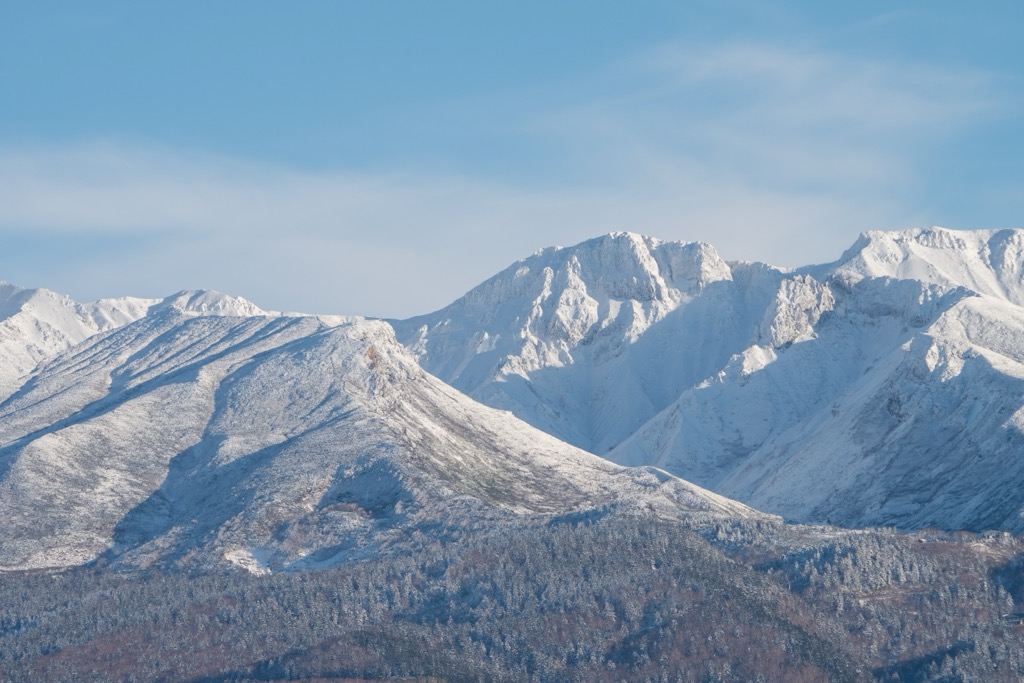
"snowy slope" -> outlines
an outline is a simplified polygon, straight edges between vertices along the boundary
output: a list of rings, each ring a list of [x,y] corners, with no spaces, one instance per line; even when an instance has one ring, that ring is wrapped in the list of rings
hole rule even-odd
[[[1024,482],[1024,388],[1021,362],[1024,358],[1024,231],[955,231],[934,228],[896,233],[867,233],[836,263],[785,272],[767,266],[721,262],[709,246],[669,243],[618,233],[566,249],[547,250],[516,264],[438,313],[394,324],[402,340],[418,353],[422,366],[488,404],[509,408],[527,422],[625,465],[652,464],[758,508],[802,521],[1024,530],[1018,491]],[[617,327],[613,311],[638,311]],[[687,267],[666,268],[667,254]]]
[[[0,417],[0,568],[63,566],[95,560],[141,565],[152,562],[235,563],[255,571],[313,566],[353,558],[445,523],[498,523],[506,515],[572,513],[612,505],[660,515],[759,515],[731,498],[793,520],[1024,531],[1020,490],[1024,480],[1024,323],[1021,232],[928,230],[865,234],[838,262],[789,272],[761,264],[725,263],[709,245],[672,243],[620,232],[567,248],[548,248],[508,268],[441,311],[390,325],[338,317],[266,314],[246,300],[191,290],[160,300],[123,299],[82,304],[45,291],[2,286]],[[608,457],[603,461],[565,442]]]
[[[905,528],[937,527],[979,529],[1000,528],[1024,533],[1024,499],[1020,494],[1024,474],[1024,316],[1018,308],[981,297],[969,297],[950,306],[937,320],[885,355],[858,380],[814,395],[819,404],[831,400],[828,410],[818,410],[767,439],[716,488],[797,519],[834,519],[851,526],[886,523]]]
[[[0,567],[8,569],[75,565],[95,559],[139,565],[155,562],[236,563],[256,572],[336,562],[405,538],[415,529],[525,513],[564,513],[615,505],[665,517],[697,514],[762,516],[748,508],[653,469],[625,469],[567,445],[502,412],[482,406],[421,370],[384,322],[355,322],[333,325],[313,317],[195,315],[167,301],[140,321],[88,340],[48,363],[14,396],[0,406]]]
[[[1024,304],[1024,230],[991,230],[959,231],[934,227],[900,232],[867,232],[829,271],[853,280],[867,277],[887,277],[897,279],[914,280],[947,288],[962,286],[976,293],[1003,299],[1019,306]]]
[[[615,233],[568,248],[548,248],[509,267],[446,308],[426,316],[392,322],[399,339],[416,353],[425,369],[482,402],[503,409],[564,440],[595,453],[603,455],[677,398],[682,391],[718,371],[730,358],[757,339],[759,323],[784,272],[763,265],[726,264],[709,244],[665,242],[628,233]]]
[[[45,289],[24,289],[11,284],[0,282],[0,399],[7,396],[17,388],[21,379],[35,368],[40,361],[65,350],[98,332],[112,329],[142,317],[156,300],[128,298],[102,300],[88,304],[80,304],[67,297]]]
[[[64,351],[97,333],[108,331],[142,318],[155,306],[173,306],[196,314],[247,315],[266,314],[257,307],[244,299],[207,291],[184,291],[163,299],[118,298],[79,303],[63,295],[44,289],[26,289],[0,281],[0,401],[14,392],[39,363]]]
[[[903,527],[996,528],[1022,531],[1020,486],[1024,479],[1022,423],[1024,400],[1024,312],[1008,303],[954,289],[940,295],[916,282],[870,280],[846,291],[832,284],[838,304],[826,322],[817,325],[815,338],[784,349],[751,349],[718,377],[689,390],[612,454],[622,462],[652,462],[720,492],[793,519],[837,522],[852,526],[891,524]],[[892,306],[902,291],[907,307]]]

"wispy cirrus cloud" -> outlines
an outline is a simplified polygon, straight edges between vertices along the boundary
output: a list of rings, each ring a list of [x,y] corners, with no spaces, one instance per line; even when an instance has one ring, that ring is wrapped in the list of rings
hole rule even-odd
[[[580,121],[590,121],[582,130],[592,141],[607,140],[606,150],[635,158],[641,154],[663,163],[666,170],[682,164],[703,168],[706,172],[741,178],[749,184],[824,187],[830,183],[839,193],[894,184],[905,186],[928,172],[920,165],[929,148],[972,127],[979,127],[992,114],[1017,106],[999,89],[1000,76],[974,69],[945,69],[906,63],[885,63],[846,55],[759,43],[736,43],[701,47],[671,43],[652,48],[619,67],[619,78],[629,84],[614,96],[554,114],[557,134],[580,129]]]
[[[955,136],[1005,105],[990,74],[865,61],[846,56],[773,45],[740,43],[699,48],[674,44],[655,47],[552,101],[541,96],[491,115],[531,144],[545,146],[569,172],[564,178],[498,178],[466,168],[441,172],[415,162],[390,171],[312,170],[146,144],[99,141],[50,148],[38,146],[0,151],[0,233],[19,248],[0,257],[3,278],[60,289],[81,297],[126,293],[154,295],[185,287],[213,287],[248,296],[266,307],[377,315],[410,315],[439,307],[511,261],[549,244],[572,243],[609,230],[626,229],[667,238],[710,241],[729,258],[759,259],[791,266],[834,258],[863,229],[908,227],[927,219],[928,149],[937,137]],[[46,247],[55,240],[70,240],[81,247],[48,260]]]

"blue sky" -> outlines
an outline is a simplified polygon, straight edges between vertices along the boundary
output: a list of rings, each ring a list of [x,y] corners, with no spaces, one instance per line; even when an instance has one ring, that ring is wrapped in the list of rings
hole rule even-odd
[[[244,296],[267,308],[385,316],[413,315],[440,307],[496,271],[543,246],[572,243],[616,229],[669,239],[709,241],[726,257],[794,266],[834,259],[864,230],[940,225],[957,228],[1021,227],[1024,198],[1024,49],[1019,38],[1024,2],[841,3],[526,1],[58,3],[0,2],[0,278],[28,286],[46,286],[82,299],[116,295],[160,296],[182,288],[213,288]]]

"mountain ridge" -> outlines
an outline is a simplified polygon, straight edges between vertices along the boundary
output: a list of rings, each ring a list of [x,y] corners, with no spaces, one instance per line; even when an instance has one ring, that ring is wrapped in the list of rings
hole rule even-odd
[[[610,505],[668,518],[705,515],[763,519],[770,517],[651,468],[626,469],[571,447],[505,414],[477,404],[418,368],[384,322],[358,321],[332,326],[315,317],[197,315],[166,306],[144,319],[91,339],[53,360],[0,409],[0,564],[6,570],[67,566],[100,560],[124,566],[236,564],[256,573],[331,565],[400,541],[415,528],[509,515],[575,513]]]
[[[1024,293],[1024,230],[957,231],[927,228],[896,232],[864,232],[837,262],[788,270],[756,263],[726,262],[700,243],[668,243],[627,233],[615,233],[570,247],[543,251],[516,263],[438,312],[391,323],[425,368],[484,403],[507,409],[539,428],[624,465],[654,464],[698,484],[795,521],[865,525],[1024,530],[1024,522],[1011,494],[1014,482],[1024,484],[1015,456],[1023,447],[1019,386]],[[683,272],[711,273],[688,288],[671,279],[652,280],[667,271],[653,254],[656,249],[689,259]],[[612,281],[639,286],[612,288],[574,262],[613,263]],[[530,300],[511,285],[525,273],[534,279]],[[889,472],[888,485],[868,484],[868,472]],[[929,421],[959,426],[955,431],[928,429]],[[806,495],[813,479],[834,483]],[[1006,481],[989,463],[1005,461]],[[986,500],[978,492],[987,488],[1000,500]],[[633,260],[609,258],[607,254],[634,254]],[[615,311],[632,312],[621,325]],[[950,479],[956,463],[967,469]],[[897,420],[882,432],[873,426]],[[792,473],[780,480],[779,467]]]
[[[738,340],[724,351],[715,350],[706,337],[679,319],[687,308],[691,318],[701,318],[708,306],[727,306],[743,315],[749,304],[731,293],[733,270],[706,244],[665,242],[629,233],[614,233],[570,247],[544,250],[509,267],[441,311],[403,321],[391,321],[401,341],[419,355],[425,368],[459,389],[491,405],[517,412],[519,403],[531,402],[535,424],[567,441],[602,455],[656,411],[669,403],[676,392],[662,387],[658,377],[667,372],[678,376],[675,383],[680,389],[707,376],[742,345]],[[570,366],[600,368],[611,364],[628,369],[635,394],[646,407],[639,414],[615,403],[615,396],[599,395],[591,389],[597,380],[586,371],[574,372]],[[656,354],[678,344],[704,349],[702,357],[682,358],[677,366],[657,368],[639,356],[652,353],[643,348],[634,359],[630,347],[642,339],[641,347],[653,347]],[[550,368],[563,369],[572,391],[533,382],[522,386],[528,375]],[[757,264],[737,266],[739,277],[772,281],[781,271]],[[561,413],[570,413],[592,401],[601,404],[600,425],[581,416],[566,421]]]
[[[96,331],[86,325],[46,347],[20,342],[43,357],[0,401],[0,660],[7,679],[302,679],[595,680],[694,678],[721,680],[1020,680],[1024,667],[1021,644],[1022,540],[1008,533],[898,532],[892,527],[1019,528],[1024,424],[1024,320],[1011,288],[1016,262],[991,253],[1010,254],[1014,235],[965,236],[971,254],[960,262],[943,235],[870,236],[847,261],[791,271],[760,264],[724,262],[708,245],[681,245],[620,233],[569,248],[544,250],[485,282],[502,305],[481,295],[410,323],[264,312],[245,301],[210,292],[181,291]],[[53,296],[23,310],[32,296],[13,292],[9,309],[29,321],[80,309]],[[521,415],[599,445],[628,468],[586,452],[517,418]],[[488,407],[423,369],[433,364],[501,408]],[[891,527],[842,529],[828,524],[785,524],[797,520]]]
[[[110,331],[139,319],[162,307],[170,307],[192,314],[269,315],[249,301],[209,290],[184,290],[160,299],[126,297],[102,299],[82,304],[64,295],[42,288],[28,289],[0,281],[0,402],[15,391],[31,371],[44,361],[99,333]]]
[[[250,425],[229,420],[216,388],[238,371],[223,365],[231,358],[252,369],[272,360],[284,375],[249,389],[248,405],[289,400],[288,385],[317,395],[316,379],[278,356],[291,343],[296,358],[319,354],[321,379],[336,376],[315,339],[332,335],[354,355],[383,354],[382,371],[432,389],[425,396],[412,389],[371,419],[374,428],[345,423],[366,442],[419,463],[420,473],[496,510],[508,508],[480,481],[497,478],[508,491],[520,491],[527,511],[547,498],[492,463],[464,474],[408,454],[488,449],[516,462],[514,428],[465,430],[465,420],[506,425],[515,416],[555,439],[536,449],[579,463],[579,448],[631,469],[626,489],[671,488],[670,499],[729,514],[755,514],[733,500],[796,522],[1024,531],[1024,519],[1015,492],[1024,481],[1024,374],[1024,311],[1019,307],[1024,231],[962,232],[931,228],[891,233],[865,232],[838,262],[789,270],[758,263],[724,261],[708,244],[668,242],[631,233],[614,233],[568,247],[549,247],[509,266],[442,310],[400,322],[266,312],[242,298],[190,289],[155,300],[119,299],[81,305],[55,293],[3,285],[0,324],[11,333],[0,347],[10,375],[0,403],[0,500],[24,539],[38,532],[25,511],[61,491],[46,484],[27,499],[22,480],[54,457],[68,467],[66,488],[88,481],[107,509],[73,514],[54,510],[52,528],[74,528],[74,519],[104,520],[100,532],[86,524],[68,545],[74,558],[177,558],[182,560],[199,545],[146,546],[147,514],[165,520],[162,533],[190,526],[173,504],[230,463],[210,460],[236,448],[269,460],[293,438],[313,444],[323,406],[357,399],[337,386],[283,432],[252,437]],[[109,450],[113,439],[142,446],[121,455],[137,469],[128,477],[115,465],[106,484],[74,463],[73,453]],[[291,566],[300,558],[265,539],[246,543],[236,559],[258,569]],[[407,480],[388,459],[382,469],[364,473],[403,500]],[[270,429],[282,410],[266,408],[249,419]],[[566,484],[561,508],[548,499],[547,511],[572,509],[575,484]],[[364,347],[344,335],[394,336]],[[492,414],[465,407],[463,394],[501,412]],[[410,369],[411,360],[447,384],[435,384]],[[386,536],[356,523],[369,546]],[[50,326],[62,335],[17,334]],[[538,445],[549,437],[530,432],[521,438]],[[596,496],[607,502],[617,488],[604,486]],[[239,528],[240,509],[222,520]],[[160,492],[172,474],[183,482]],[[112,540],[120,523],[126,543]],[[336,449],[329,438],[316,448]],[[152,427],[136,434],[134,423]]]

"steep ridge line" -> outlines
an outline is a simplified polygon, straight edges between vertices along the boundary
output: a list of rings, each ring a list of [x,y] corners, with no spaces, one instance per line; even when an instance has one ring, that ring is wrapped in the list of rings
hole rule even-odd
[[[665,242],[620,232],[569,247],[543,250],[509,267],[439,312],[391,323],[424,368],[484,403],[507,410],[547,432],[624,465],[653,464],[729,496],[798,521],[1024,531],[1024,519],[1011,491],[1024,482],[1018,455],[1024,446],[1024,394],[1020,387],[1024,349],[1024,230],[958,231],[932,228],[893,233],[867,232],[837,262],[787,271],[761,264],[725,263],[708,245]]]
[[[230,562],[258,572],[332,564],[368,554],[406,538],[413,529],[521,514],[567,514],[610,506],[671,519],[698,516],[769,519],[751,509],[650,468],[625,469],[567,445],[504,413],[479,405],[420,369],[383,322],[354,322],[331,326],[314,317],[194,316],[168,310],[89,340],[39,370],[27,391],[4,404],[0,418],[0,442],[7,468],[0,476],[0,566],[9,569],[56,567],[99,561],[126,566],[214,566]]]

